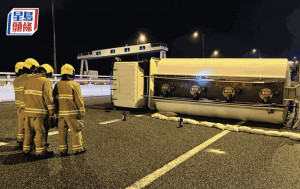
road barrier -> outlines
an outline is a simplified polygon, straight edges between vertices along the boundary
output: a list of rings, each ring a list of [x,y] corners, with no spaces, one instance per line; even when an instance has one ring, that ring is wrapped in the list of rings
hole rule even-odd
[[[110,76],[104,75],[75,75],[75,76],[74,80],[78,83],[83,85],[86,84],[106,85],[110,84]],[[0,72],[0,85],[9,85],[14,81],[15,77],[15,73],[13,72]],[[54,83],[61,80],[61,74],[54,74],[52,79],[51,77],[50,80]]]
[[[206,127],[211,127],[217,128],[222,130],[226,130],[236,132],[243,132],[253,134],[270,136],[277,137],[284,137],[292,139],[298,141],[300,141],[300,133],[290,132],[284,131],[284,132],[273,130],[267,130],[255,128],[253,128],[246,126],[234,125],[218,123],[203,121],[198,121],[190,119],[184,118],[183,119],[183,123],[198,125]],[[169,117],[159,113],[155,113],[151,115],[151,117],[164,120],[174,121],[178,122],[180,118],[178,117]]]

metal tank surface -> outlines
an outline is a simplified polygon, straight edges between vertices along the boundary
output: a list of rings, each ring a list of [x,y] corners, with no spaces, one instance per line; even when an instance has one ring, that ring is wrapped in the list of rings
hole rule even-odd
[[[148,105],[151,110],[156,109],[159,111],[169,111],[184,114],[214,117],[267,122],[279,124],[294,128],[299,125],[299,83],[291,80],[292,65],[285,59],[246,58],[242,59],[224,58],[165,58],[161,59],[153,58],[147,62],[118,62],[115,66],[115,73],[120,73],[122,66],[125,73],[114,75],[113,90],[116,104],[123,107],[138,108]],[[131,94],[126,90],[135,86]],[[128,106],[127,102],[132,102],[133,105]],[[129,70],[136,70],[131,73]],[[135,69],[131,69],[134,64]]]

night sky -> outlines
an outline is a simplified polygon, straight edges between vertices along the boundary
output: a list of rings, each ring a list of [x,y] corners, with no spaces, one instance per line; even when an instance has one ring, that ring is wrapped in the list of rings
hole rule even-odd
[[[57,45],[57,56],[58,72],[64,63],[71,63],[76,69],[77,74],[79,70],[80,61],[76,59],[78,53],[101,49],[117,47],[127,44],[135,45],[139,31],[146,34],[148,42],[155,43],[165,43],[169,48],[166,57],[185,57],[190,58],[202,57],[202,40],[194,41],[189,40],[191,34],[196,30],[204,34],[205,42],[205,56],[209,57],[214,49],[219,49],[223,57],[230,58],[252,57],[251,49],[256,48],[260,49],[262,57],[282,57],[290,59],[295,56],[300,56],[300,0],[249,0],[233,1],[229,0],[215,1],[192,1],[188,0],[182,1],[167,0],[135,1],[124,1],[60,0],[55,0],[55,10]],[[24,60],[29,57],[35,58],[40,64],[47,63],[53,65],[53,39],[51,11],[51,0],[0,0],[0,33],[1,63],[0,72],[13,72],[15,63]],[[7,14],[14,8],[39,8],[39,29],[33,36],[6,36]],[[100,74],[108,74],[113,59],[100,59],[89,64],[90,69],[98,70]]]

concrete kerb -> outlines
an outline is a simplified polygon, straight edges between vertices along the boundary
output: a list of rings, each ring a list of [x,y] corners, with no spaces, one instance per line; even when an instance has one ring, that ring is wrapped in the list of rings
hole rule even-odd
[[[244,132],[254,134],[264,135],[269,136],[278,137],[282,137],[291,138],[289,139],[300,141],[300,133],[287,132],[285,131],[283,132],[277,131],[252,128],[247,126],[243,126],[226,124],[218,123],[203,121],[195,121],[197,120],[183,118],[183,123],[189,124],[200,125],[206,127],[212,127],[217,128],[222,130],[226,130],[236,132]],[[180,118],[178,117],[168,117],[159,113],[155,113],[150,116],[154,118],[178,122]]]

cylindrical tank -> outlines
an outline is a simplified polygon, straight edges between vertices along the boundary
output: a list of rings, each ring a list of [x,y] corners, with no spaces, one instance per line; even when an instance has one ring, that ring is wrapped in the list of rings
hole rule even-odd
[[[153,100],[156,107],[159,111],[171,111],[182,114],[187,114],[216,117],[268,122],[275,123],[283,123],[286,117],[284,113],[286,105],[284,98],[285,89],[290,83],[289,69],[287,59],[253,59],[227,59],[179,58],[167,58],[157,61],[150,74],[153,79],[153,86],[150,82],[150,91],[153,90]]]

